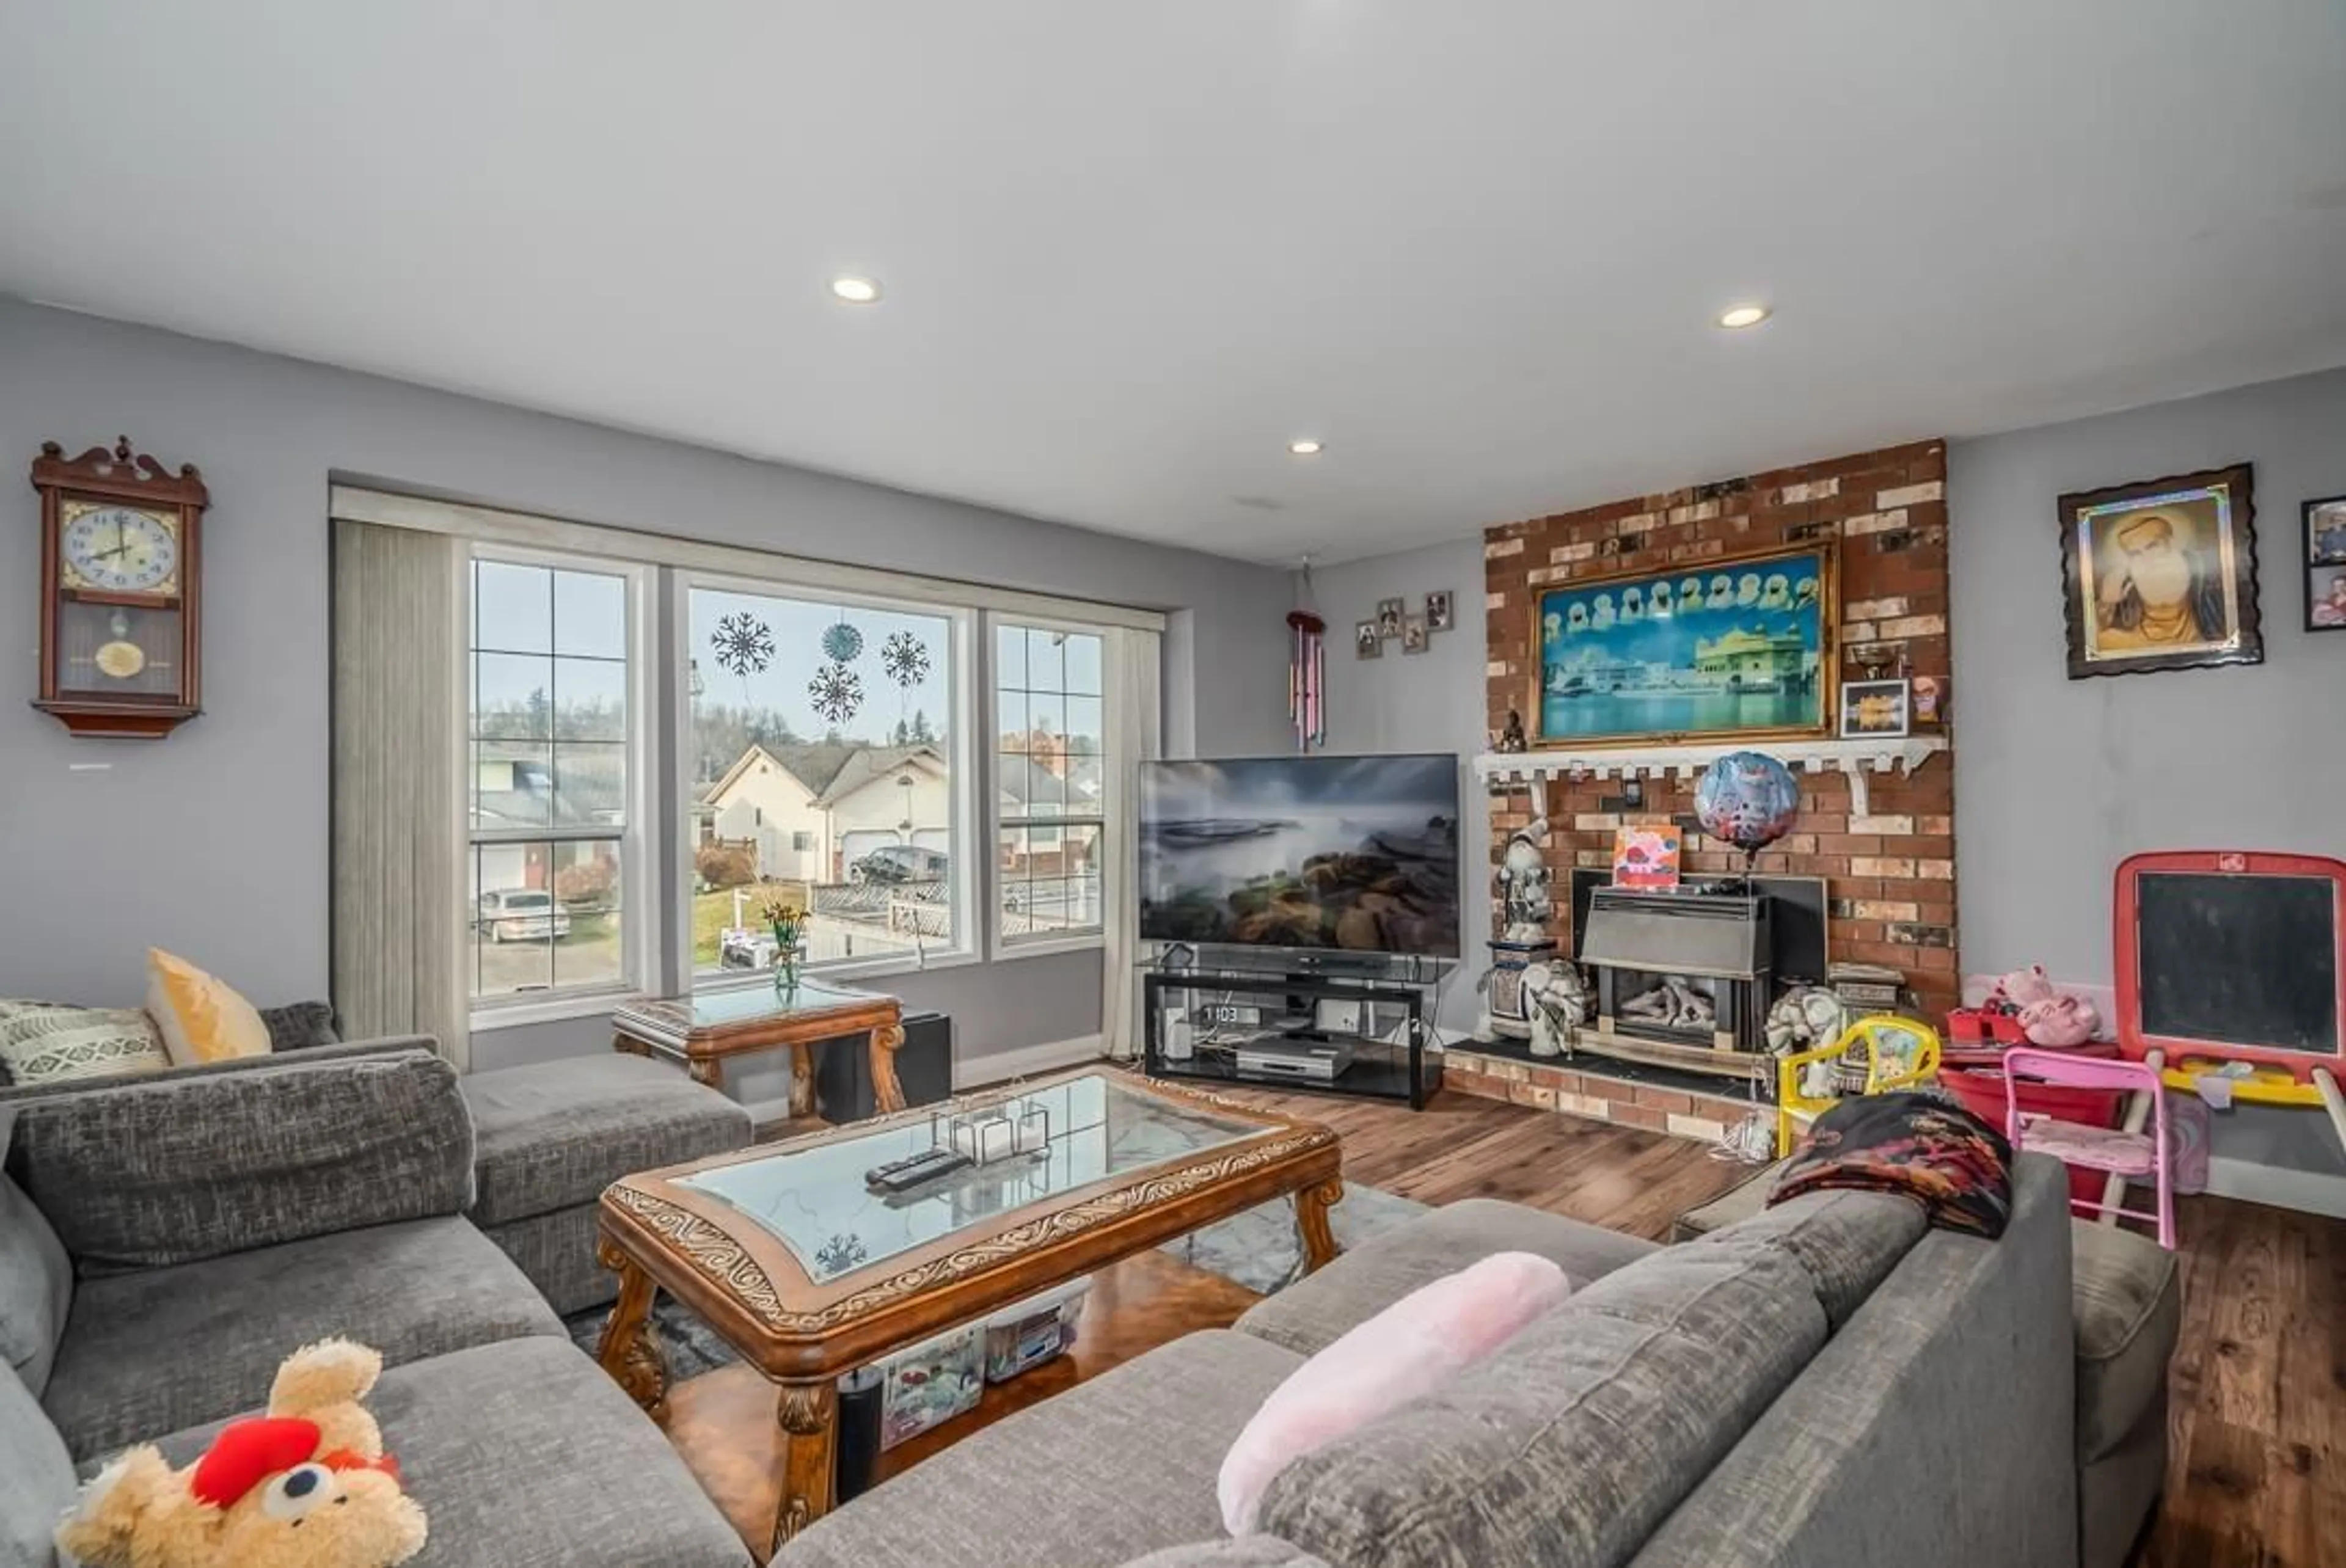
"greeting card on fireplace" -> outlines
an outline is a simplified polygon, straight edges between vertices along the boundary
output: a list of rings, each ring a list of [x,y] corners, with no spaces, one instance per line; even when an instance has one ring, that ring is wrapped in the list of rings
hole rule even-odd
[[[1675,824],[1625,823],[1617,829],[1613,860],[1613,882],[1617,887],[1663,891],[1677,888],[1680,880],[1681,835]]]

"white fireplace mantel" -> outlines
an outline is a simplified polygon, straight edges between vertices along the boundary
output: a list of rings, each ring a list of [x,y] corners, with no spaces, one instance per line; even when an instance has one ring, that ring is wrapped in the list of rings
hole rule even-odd
[[[1910,774],[1948,746],[1943,735],[1925,735],[1894,738],[1831,738],[1643,746],[1594,749],[1546,748],[1521,753],[1484,753],[1473,759],[1475,774],[1485,784],[1558,779],[1670,778],[1697,774],[1721,757],[1741,750],[1759,750],[1790,767],[1810,772],[1838,770],[1848,776],[1854,814],[1869,813],[1869,778],[1874,773]]]

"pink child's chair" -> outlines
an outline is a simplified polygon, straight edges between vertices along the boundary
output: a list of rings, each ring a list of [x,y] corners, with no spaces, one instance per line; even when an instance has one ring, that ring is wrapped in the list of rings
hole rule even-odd
[[[2141,1063],[2084,1057],[2070,1053],[2015,1047],[2005,1052],[2003,1062],[2007,1102],[2005,1132],[2016,1154],[2024,1147],[2057,1157],[2066,1166],[2114,1173],[2130,1180],[2155,1179],[2156,1212],[2127,1208],[2120,1205],[2076,1200],[2072,1207],[2157,1223],[2159,1246],[2174,1251],[2172,1149],[2164,1083],[2157,1070]],[[2147,1092],[2152,1097],[2153,1119],[2150,1130],[2137,1134],[2060,1120],[2043,1115],[2019,1112],[2016,1083],[2024,1076],[2042,1083],[2083,1088]]]

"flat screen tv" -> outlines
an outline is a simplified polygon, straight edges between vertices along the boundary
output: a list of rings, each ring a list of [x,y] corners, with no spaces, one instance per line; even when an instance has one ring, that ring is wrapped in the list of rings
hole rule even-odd
[[[1450,957],[1460,956],[1458,761],[1454,754],[1359,757],[1313,757],[1144,763],[1140,783],[1140,933],[1145,940]]]

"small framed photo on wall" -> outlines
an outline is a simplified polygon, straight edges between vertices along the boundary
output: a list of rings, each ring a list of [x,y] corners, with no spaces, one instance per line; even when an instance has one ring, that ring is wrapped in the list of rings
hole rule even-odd
[[[1912,725],[1912,686],[1906,678],[1844,682],[1840,688],[1840,737],[1846,738],[1902,738],[1910,735]]]
[[[1429,635],[1426,618],[1422,615],[1412,614],[1403,616],[1401,638],[1403,654],[1418,654],[1426,651]]]
[[[1379,601],[1377,611],[1377,623],[1380,636],[1396,637],[1402,635],[1405,602],[1401,597],[1388,597]]]
[[[2306,578],[2306,626],[2309,631],[2346,629],[2346,495],[2308,500],[2303,505],[2303,545]]]
[[[1426,596],[1424,617],[1429,633],[1450,630],[1454,624],[1454,603],[1451,590],[1430,591]]]
[[[1372,619],[1356,622],[1356,657],[1365,659],[1382,657],[1383,638],[1377,621]]]

